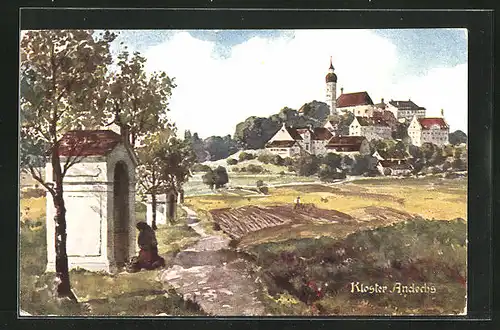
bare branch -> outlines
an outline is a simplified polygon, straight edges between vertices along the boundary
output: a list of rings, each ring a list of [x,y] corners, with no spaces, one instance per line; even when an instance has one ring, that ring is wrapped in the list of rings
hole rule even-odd
[[[49,191],[54,198],[55,195],[55,190],[46,183],[41,177],[41,173],[36,170],[35,169],[35,168],[31,166],[30,165],[29,170],[33,178],[37,181]]]

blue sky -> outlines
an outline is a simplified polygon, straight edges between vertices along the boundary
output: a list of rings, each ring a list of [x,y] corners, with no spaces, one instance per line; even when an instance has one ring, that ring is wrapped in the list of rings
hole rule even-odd
[[[233,134],[236,124],[251,115],[266,116],[277,112],[285,106],[297,109],[303,104],[315,100],[324,101],[324,79],[331,55],[338,77],[337,94],[343,86],[345,92],[367,91],[374,101],[396,99],[406,100],[410,98],[418,104],[427,108],[429,115],[438,115],[442,107],[452,130],[459,129],[467,131],[467,37],[465,29],[408,29],[402,30],[203,30],[196,31],[162,30],[135,30],[121,31],[116,43],[124,41],[131,51],[139,51],[148,58],[147,70],[162,70],[175,77],[178,87],[174,89],[170,106],[172,119],[181,130],[188,129],[198,132],[201,136]]]

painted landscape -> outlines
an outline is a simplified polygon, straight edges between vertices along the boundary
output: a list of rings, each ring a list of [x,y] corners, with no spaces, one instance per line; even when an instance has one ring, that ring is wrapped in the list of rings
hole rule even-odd
[[[19,307],[21,316],[348,316],[465,315],[467,303],[467,35],[462,29],[413,30],[189,31],[96,31],[70,30],[22,31],[20,80],[21,148],[19,245],[20,271]],[[365,50],[365,46],[385,45],[377,55]],[[366,43],[349,43],[353,38]]]

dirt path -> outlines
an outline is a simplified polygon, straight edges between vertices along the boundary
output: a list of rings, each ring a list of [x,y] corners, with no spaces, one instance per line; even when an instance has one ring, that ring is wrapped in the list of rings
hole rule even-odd
[[[229,239],[218,235],[208,235],[198,221],[196,213],[183,205],[183,209],[187,212],[187,224],[200,235],[201,239],[193,246],[178,253],[173,262],[173,266],[164,270],[160,274],[161,281],[173,287],[186,299],[190,299],[199,304],[202,310],[209,314],[219,316],[241,316],[264,315],[264,307],[257,297],[258,286],[250,274],[246,272],[247,261],[238,258],[236,253],[228,249]]]

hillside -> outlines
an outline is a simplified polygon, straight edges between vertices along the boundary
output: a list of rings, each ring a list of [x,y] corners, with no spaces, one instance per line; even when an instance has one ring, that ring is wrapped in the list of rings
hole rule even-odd
[[[319,127],[324,125],[329,113],[328,107],[324,102],[313,101],[303,105],[298,111],[287,107],[283,108],[279,113],[267,117],[259,117],[253,116],[249,117],[243,122],[237,124],[233,139],[248,149],[260,149],[264,147],[266,142],[273,136],[284,123],[288,126],[299,127],[310,125],[314,127]]]

